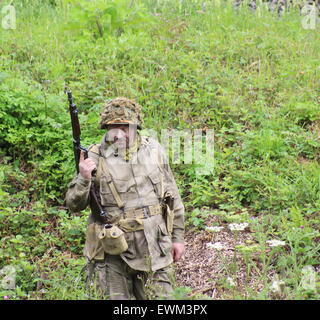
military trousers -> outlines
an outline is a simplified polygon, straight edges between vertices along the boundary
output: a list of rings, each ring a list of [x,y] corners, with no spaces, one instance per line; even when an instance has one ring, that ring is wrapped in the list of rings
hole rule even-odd
[[[94,286],[99,295],[106,299],[113,300],[138,300],[161,299],[173,299],[172,294],[173,289],[172,287],[173,271],[170,266],[154,271],[147,272],[134,270],[118,255],[107,255],[105,260],[92,262],[89,264],[88,277],[91,286]]]

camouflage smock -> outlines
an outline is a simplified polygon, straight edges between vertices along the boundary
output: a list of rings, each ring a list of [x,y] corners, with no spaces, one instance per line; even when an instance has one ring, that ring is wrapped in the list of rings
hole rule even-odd
[[[159,204],[159,193],[169,191],[174,195],[174,215],[172,235],[168,234],[163,214],[154,215],[144,219],[140,219],[137,223],[143,224],[143,230],[134,231],[125,233],[128,246],[128,250],[121,254],[121,258],[133,269],[143,271],[155,271],[167,266],[172,263],[172,242],[184,243],[184,207],[174,178],[163,149],[159,143],[153,138],[141,137],[141,142],[137,151],[133,153],[130,160],[125,160],[121,154],[117,155],[115,146],[105,141],[105,134],[100,144],[89,149],[88,157],[93,159],[98,167],[99,163],[99,149],[101,154],[100,161],[105,161],[117,190],[125,205],[124,211],[136,208],[140,208]],[[89,194],[91,182],[96,184],[97,195],[101,200],[102,207],[107,209],[113,223],[117,223],[124,215],[117,205],[116,201],[106,181],[107,177],[98,169],[96,176],[91,179],[85,179],[79,173],[69,185],[66,197],[66,206],[73,212],[78,212],[90,205],[91,211],[88,222],[84,255],[90,260],[104,260],[105,254],[97,236],[103,226],[95,221],[92,212],[94,208],[91,203]]]

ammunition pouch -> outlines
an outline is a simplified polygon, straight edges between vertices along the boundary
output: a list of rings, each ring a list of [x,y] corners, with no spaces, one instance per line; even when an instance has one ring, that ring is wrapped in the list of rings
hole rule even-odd
[[[118,255],[124,252],[128,249],[128,245],[126,241],[124,233],[121,229],[114,225],[108,228],[106,224],[98,235],[99,240],[100,240],[105,253],[112,255]]]
[[[142,230],[144,229],[144,219],[163,213],[162,207],[159,204],[147,206],[140,208],[129,209],[124,211],[119,209],[114,210],[108,212],[115,217],[112,223],[115,223],[119,228],[125,232],[130,232]]]
[[[168,205],[165,205],[164,210],[164,216],[167,229],[170,235],[172,234],[173,230],[173,226],[174,214],[173,209],[172,211]]]
[[[123,231],[126,232],[130,232],[142,230],[144,229],[144,224],[142,219],[136,218],[128,218],[124,219],[120,219],[118,223],[118,224]]]
[[[166,192],[163,201],[163,212],[166,224],[167,229],[170,235],[172,234],[173,230],[174,212],[174,199],[173,195],[169,192]]]

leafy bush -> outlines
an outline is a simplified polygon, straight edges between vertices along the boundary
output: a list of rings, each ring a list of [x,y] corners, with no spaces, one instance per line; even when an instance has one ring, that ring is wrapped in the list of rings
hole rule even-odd
[[[144,23],[151,21],[151,17],[144,8],[143,4],[135,1],[130,3],[124,0],[113,1],[93,0],[95,1],[75,0],[65,0],[66,4],[69,4],[71,12],[70,17],[71,23],[68,23],[67,28],[77,31],[79,30],[79,26],[83,26],[81,30],[83,36],[91,35],[95,38],[102,38],[110,36],[119,36],[124,32],[140,32]]]

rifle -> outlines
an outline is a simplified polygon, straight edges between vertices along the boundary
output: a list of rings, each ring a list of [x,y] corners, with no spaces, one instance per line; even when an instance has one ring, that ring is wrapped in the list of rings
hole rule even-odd
[[[78,116],[78,111],[76,105],[74,104],[71,90],[69,89],[67,92],[72,128],[74,152],[77,174],[79,174],[79,166],[80,154],[81,150],[84,151],[84,159],[88,158],[88,149],[81,146],[80,139],[81,132],[80,127]],[[105,225],[105,227],[112,227],[108,220],[107,216],[107,212],[103,209],[97,197],[95,190],[95,186],[92,182],[90,189],[90,194],[91,204],[97,209],[91,211],[97,220]],[[92,174],[95,175],[94,171]]]

